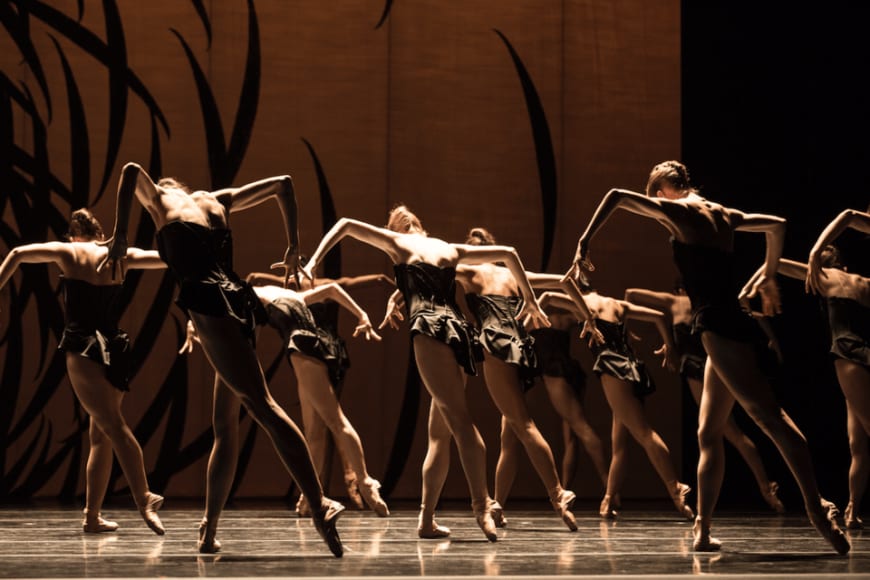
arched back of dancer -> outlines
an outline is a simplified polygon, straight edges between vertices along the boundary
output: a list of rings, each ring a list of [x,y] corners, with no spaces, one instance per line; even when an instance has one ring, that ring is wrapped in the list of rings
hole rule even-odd
[[[407,309],[416,362],[422,380],[457,444],[462,464],[469,486],[473,509],[479,526],[490,541],[498,540],[492,511],[498,506],[487,490],[485,445],[470,415],[465,397],[463,370],[468,374],[476,374],[473,331],[462,316],[455,302],[455,286],[456,268],[460,263],[480,263],[504,261],[517,278],[523,295],[527,300],[523,313],[531,316],[533,324],[546,324],[546,318],[538,307],[515,250],[502,246],[477,247],[464,244],[452,244],[427,235],[419,219],[406,207],[400,204],[390,212],[387,227],[383,228],[343,217],[325,236],[304,269],[309,275],[314,273],[321,257],[343,238],[349,236],[380,249],[393,260],[397,284]],[[424,521],[422,512],[417,532],[422,536],[441,532],[433,520]],[[389,314],[386,320],[395,321]],[[439,495],[441,490],[431,490]]]
[[[690,301],[681,285],[672,292],[666,292],[637,288],[628,288],[625,293],[625,301],[659,310],[669,315],[676,354],[679,360],[679,375],[687,386],[696,403],[700,404],[704,372],[707,356],[699,334],[692,334],[692,310]],[[738,426],[732,414],[727,420],[724,430],[724,438],[733,445],[750,468],[765,502],[778,513],[784,513],[785,508],[777,495],[778,483],[770,480],[756,445]]]
[[[739,231],[765,233],[767,244],[763,273],[747,292],[761,292],[765,316],[778,311],[779,299],[774,276],[784,239],[785,221],[777,216],[747,213],[706,200],[690,184],[686,167],[677,161],[667,161],[653,167],[648,180],[646,195],[620,189],[610,190],[600,204],[580,239],[570,275],[578,273],[582,267],[592,270],[589,247],[592,239],[615,211],[620,208],[657,221],[671,233],[675,261],[693,307],[693,332],[700,334],[708,356],[699,416],[698,516],[695,521],[693,548],[697,551],[719,550],[721,543],[710,535],[712,516],[724,474],[724,430],[734,402],[739,401],[749,415],[775,443],[797,481],[803,495],[808,515],[815,528],[842,554],[850,549],[849,542],[822,505],[806,440],[776,400],[769,382],[760,367],[754,349],[758,325],[742,310],[739,300],[741,287],[735,278],[734,236]]]
[[[286,278],[298,265],[298,234],[296,222],[296,202],[291,177],[281,176],[260,180],[238,188],[192,192],[174,179],[163,179],[156,184],[138,164],[129,163],[123,168],[118,194],[116,223],[107,258],[101,266],[114,270],[124,259],[129,215],[134,195],[154,221],[159,252],[177,279],[180,291],[176,302],[192,320],[204,352],[216,374],[214,399],[215,441],[209,460],[206,494],[206,513],[200,526],[199,549],[204,552],[214,552],[220,547],[215,538],[218,522],[235,472],[238,450],[231,437],[223,437],[231,427],[218,423],[238,398],[252,417],[266,432],[285,467],[314,508],[312,516],[315,527],[334,555],[340,557],[343,551],[335,522],[345,507],[324,495],[304,437],[296,425],[271,396],[254,348],[255,318],[264,314],[258,298],[232,268],[232,236],[229,224],[230,213],[250,208],[272,198],[277,198],[286,229],[288,246],[280,266],[286,267]]]
[[[118,529],[118,523],[101,518],[101,510],[111,475],[113,449],[130,487],[133,498],[146,524],[157,534],[162,535],[166,532],[156,512],[162,506],[163,497],[151,491],[148,484],[141,447],[123,416],[121,407],[124,395],[128,391],[130,342],[126,333],[118,328],[123,306],[121,302],[122,280],[108,271],[97,273],[97,266],[107,255],[102,227],[87,208],[73,211],[69,225],[68,242],[50,242],[30,244],[13,248],[0,267],[0,288],[4,287],[20,264],[51,263],[59,267],[63,292],[65,325],[58,349],[64,351],[69,379],[77,398],[90,417],[89,436],[90,444],[86,472],[86,498],[82,528],[87,533],[112,532]],[[125,247],[125,264],[128,269],[155,269],[166,267],[156,252]]]
[[[339,303],[326,297],[323,301],[306,304],[314,319],[329,374],[329,379],[336,398],[340,398],[344,380],[351,363],[345,341],[339,334]],[[320,466],[319,475],[325,488],[328,484],[329,475],[331,471],[328,451],[330,432],[321,416],[309,409],[303,410],[305,434],[315,465]],[[375,285],[395,286],[393,279],[383,274],[370,274],[333,279],[319,278],[313,281],[303,277],[292,277],[289,281],[289,288],[306,290],[334,283],[347,292]],[[348,499],[356,509],[366,509],[366,504],[359,491],[360,476],[355,471],[339,445],[338,452],[343,470],[343,477]],[[253,285],[283,285],[284,278],[271,273],[255,272],[248,274],[246,280]],[[304,495],[300,494],[296,507],[296,513],[301,517],[310,517],[310,509]],[[302,257],[303,264],[308,258]]]
[[[589,342],[594,358],[593,370],[600,379],[605,396],[613,414],[611,438],[612,455],[605,494],[600,505],[599,513],[603,518],[615,518],[617,514],[615,501],[620,495],[627,468],[628,436],[633,437],[643,448],[665,486],[678,512],[690,520],[695,515],[685,501],[691,487],[680,481],[667,445],[649,423],[643,409],[643,399],[655,391],[655,386],[644,365],[629,345],[625,322],[633,319],[654,323],[665,344],[656,352],[663,355],[663,365],[671,365],[673,344],[662,312],[601,295],[582,277],[579,289],[572,278],[563,285],[564,292],[545,292],[541,297],[541,303],[547,307],[551,305],[567,310],[572,310],[585,322],[590,313],[603,337],[601,343]]]

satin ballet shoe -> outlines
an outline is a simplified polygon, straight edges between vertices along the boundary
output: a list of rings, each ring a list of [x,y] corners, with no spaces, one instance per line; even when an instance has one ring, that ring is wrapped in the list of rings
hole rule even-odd
[[[779,487],[777,482],[769,482],[767,490],[762,492],[763,497],[770,507],[774,509],[777,513],[782,514],[786,512],[785,507],[777,495]]]
[[[99,511],[94,517],[89,514],[87,508],[83,512],[83,519],[82,524],[83,532],[88,533],[100,533],[115,532],[120,526],[116,522],[103,519]]]
[[[376,480],[372,478],[368,478],[359,485],[359,491],[368,506],[380,517],[388,517],[390,512],[386,503],[381,497],[379,493],[380,483]]]
[[[699,515],[694,521],[693,530],[693,550],[699,552],[715,552],[721,549],[722,542],[710,535],[710,527],[702,525],[701,518]]]
[[[851,545],[845,534],[839,527],[836,521],[839,511],[835,504],[823,498],[821,500],[821,519],[817,511],[809,510],[810,521],[817,530],[832,546],[838,554],[843,555],[847,554],[851,550]]]
[[[500,504],[496,502],[497,507],[493,509],[493,520],[497,528],[503,528],[507,527],[507,520],[504,514],[504,510]]]
[[[421,510],[418,519],[417,533],[419,538],[426,539],[441,539],[449,537],[451,532],[448,527],[439,525],[434,521],[434,516],[427,516],[424,506],[421,505]]]
[[[148,491],[147,500],[144,506],[139,508],[140,513],[147,526],[158,535],[165,535],[165,529],[157,513],[164,503],[164,497]]]
[[[572,491],[563,489],[559,493],[557,497],[550,500],[554,509],[560,516],[565,524],[571,532],[577,531],[576,519],[573,513],[570,511],[576,499],[576,494]]]
[[[313,513],[312,516],[315,528],[319,534],[335,557],[339,558],[343,556],[343,546],[336,527],[337,521],[339,517],[345,510],[345,506],[338,502],[324,497],[319,511]]]
[[[199,553],[217,553],[221,548],[221,543],[215,538],[216,530],[209,530],[207,518],[203,518],[199,525],[199,532],[197,545]]]
[[[499,503],[492,499],[487,499],[486,506],[483,510],[473,509],[476,519],[478,525],[484,533],[487,538],[490,542],[496,542],[498,538],[496,531],[496,526],[493,517],[493,512],[497,509],[502,509]]]
[[[599,509],[599,513],[600,517],[607,519],[615,519],[618,517],[618,513],[615,508],[616,508],[615,502],[611,495],[605,495],[601,502]]]
[[[695,520],[695,515],[691,507],[686,503],[686,499],[692,488],[686,484],[679,482],[677,482],[675,491],[672,491],[671,497],[674,504],[677,509],[687,520]]]
[[[859,530],[863,529],[863,522],[858,516],[851,501],[847,506],[844,512],[844,525],[847,530]]]
[[[296,514],[300,517],[311,517],[312,515],[311,509],[309,504],[307,500],[304,495],[300,495],[296,504],[295,509]]]

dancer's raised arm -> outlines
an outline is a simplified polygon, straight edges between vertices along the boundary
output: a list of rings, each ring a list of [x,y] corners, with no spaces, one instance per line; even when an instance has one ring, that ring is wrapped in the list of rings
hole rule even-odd
[[[808,262],[809,269],[806,278],[806,286],[807,292],[820,293],[821,279],[826,276],[822,270],[821,261],[821,255],[825,247],[833,242],[848,228],[852,228],[864,233],[870,234],[870,213],[860,211],[852,209],[847,209],[840,213],[822,232],[810,251]]]
[[[401,261],[401,253],[398,248],[397,241],[397,236],[402,235],[388,229],[376,227],[361,221],[349,218],[340,218],[324,236],[317,248],[310,258],[304,269],[306,276],[312,279],[322,257],[336,244],[346,237],[351,237],[378,248],[388,254],[395,263]]]
[[[336,283],[328,283],[306,291],[300,292],[300,296],[302,297],[306,304],[321,302],[325,300],[332,300],[340,305],[357,317],[358,323],[355,328],[353,335],[355,337],[361,333],[366,340],[374,339],[379,342],[381,338],[373,329],[369,318],[367,314],[359,305],[341,286]]]

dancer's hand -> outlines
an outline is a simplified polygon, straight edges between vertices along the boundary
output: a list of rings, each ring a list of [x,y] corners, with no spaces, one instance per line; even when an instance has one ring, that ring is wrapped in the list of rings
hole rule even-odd
[[[676,370],[676,362],[674,359],[674,355],[671,350],[666,343],[663,343],[661,347],[653,352],[654,354],[662,356],[662,368],[666,368],[670,370]]]
[[[588,337],[588,345],[590,348],[597,344],[601,344],[605,343],[603,335],[598,328],[594,318],[587,318],[584,322],[580,334],[580,338],[583,339]]]
[[[360,318],[359,323],[355,328],[352,336],[357,338],[361,333],[366,340],[370,340],[381,341],[381,337],[374,330],[368,317],[366,315],[364,318]]]
[[[194,326],[191,320],[188,320],[186,327],[186,337],[184,342],[177,353],[179,354],[193,353],[194,343],[200,343],[200,340],[197,334]]]
[[[400,296],[397,300],[392,295],[387,304],[386,312],[384,318],[377,328],[381,330],[388,326],[396,330],[399,330],[399,323],[405,319],[401,311],[403,307],[403,300]]]
[[[107,267],[111,269],[111,277],[113,281],[123,281],[127,268],[126,264],[128,245],[126,237],[113,237],[106,240],[97,242],[98,245],[107,247],[107,254],[95,268],[98,273],[103,271]]]
[[[807,293],[820,294],[823,278],[827,278],[827,275],[822,268],[820,256],[821,252],[811,251],[807,266],[807,275],[805,283],[805,289]]]
[[[533,329],[547,327],[551,326],[549,319],[536,300],[525,301],[522,311],[518,315],[518,319],[522,320],[524,326],[528,329]]]
[[[284,268],[284,282],[283,287],[286,288],[289,286],[289,279],[292,276],[298,287],[301,287],[301,276],[305,276],[310,280],[314,280],[302,267],[300,261],[300,257],[297,249],[288,247],[285,253],[283,261],[274,263],[270,267],[270,269],[277,269]]]
[[[760,274],[743,288],[738,295],[738,301],[745,305],[747,299],[751,299],[760,294],[762,304],[762,309],[761,311],[764,316],[772,316],[781,313],[781,301],[778,286],[774,278],[768,278],[765,274]]]

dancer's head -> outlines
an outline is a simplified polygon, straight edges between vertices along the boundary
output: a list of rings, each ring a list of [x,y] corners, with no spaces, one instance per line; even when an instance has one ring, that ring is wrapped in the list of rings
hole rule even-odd
[[[651,170],[646,188],[646,195],[650,197],[665,197],[671,199],[680,198],[692,193],[697,193],[697,189],[692,186],[690,182],[687,168],[680,161],[670,160],[658,164]]]
[[[487,245],[495,245],[496,241],[493,235],[487,230],[481,227],[475,227],[470,230],[467,236],[466,244],[478,246]]]
[[[87,208],[82,208],[74,211],[71,215],[67,235],[68,241],[102,241],[104,238],[104,233],[100,223]]]
[[[575,280],[582,294],[587,294],[595,291],[595,289],[592,285],[589,279],[586,275],[582,270],[579,270]]]
[[[157,184],[160,188],[167,189],[179,189],[189,194],[193,192],[187,185],[180,181],[172,177],[164,177],[159,180]]]
[[[819,256],[821,266],[827,268],[846,269],[841,259],[841,254],[838,248],[834,245],[828,244],[822,250]]]
[[[407,233],[414,233],[426,235],[427,232],[423,229],[422,225],[418,217],[404,204],[398,204],[390,211],[386,228],[399,233],[409,234]]]

